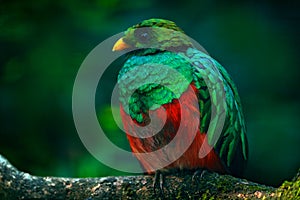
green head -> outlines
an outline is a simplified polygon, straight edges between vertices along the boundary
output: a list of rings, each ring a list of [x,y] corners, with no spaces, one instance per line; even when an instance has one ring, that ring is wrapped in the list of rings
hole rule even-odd
[[[164,50],[175,51],[183,51],[188,48],[193,46],[188,36],[184,34],[184,32],[173,22],[168,20],[162,19],[148,19],[150,20],[145,20],[140,23],[133,26],[129,28],[125,31],[125,36],[119,39],[115,44],[112,51],[116,51],[133,48],[134,49],[148,48]]]

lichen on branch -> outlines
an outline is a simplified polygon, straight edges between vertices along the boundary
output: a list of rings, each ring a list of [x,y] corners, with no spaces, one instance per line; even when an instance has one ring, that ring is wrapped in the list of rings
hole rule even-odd
[[[0,199],[94,199],[146,199],[161,198],[153,189],[153,176],[146,175],[132,176],[107,177],[97,178],[74,178],[52,177],[43,177],[35,176],[19,171],[7,161],[4,157],[0,155]],[[276,199],[279,197],[284,199],[284,197],[295,198],[299,197],[299,173],[292,182],[286,182],[278,189],[248,181],[244,179],[235,178],[229,175],[222,175],[212,172],[207,172],[200,178],[192,179],[193,174],[187,173],[175,174],[169,175],[165,177],[164,192],[164,198],[169,199],[261,199]]]

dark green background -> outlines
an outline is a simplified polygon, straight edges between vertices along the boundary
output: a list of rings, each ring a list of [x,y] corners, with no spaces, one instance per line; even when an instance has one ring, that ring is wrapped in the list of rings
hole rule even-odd
[[[102,165],[87,152],[79,139],[72,118],[72,88],[77,71],[86,55],[99,43],[109,37],[144,19],[155,17],[173,20],[190,36],[196,40],[230,72],[238,87],[244,108],[248,130],[250,158],[246,175],[248,179],[267,184],[278,185],[285,179],[291,178],[300,166],[300,135],[299,52],[299,4],[294,2],[274,3],[266,1],[264,3],[232,1],[174,1],[127,1],[117,0],[74,2],[69,0],[55,1],[46,0],[30,1],[0,1],[0,134],[0,153],[7,157],[18,168],[36,175],[66,176],[73,177],[102,176],[122,174]],[[109,88],[103,88],[97,92],[97,108],[100,120],[115,142],[124,146],[127,142],[114,124],[110,116],[110,109],[106,103],[110,97]],[[102,83],[112,85],[117,81],[114,73],[106,73]]]

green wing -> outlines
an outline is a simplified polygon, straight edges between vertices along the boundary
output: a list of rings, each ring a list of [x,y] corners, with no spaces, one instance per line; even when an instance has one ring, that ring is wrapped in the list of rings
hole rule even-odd
[[[201,120],[200,127],[201,132],[208,134],[208,140],[211,145],[214,138],[222,113],[222,110],[226,111],[224,125],[220,137],[215,145],[215,148],[219,155],[229,168],[239,147],[242,151],[243,160],[247,160],[247,142],[245,132],[246,132],[243,113],[242,111],[240,99],[236,88],[232,80],[226,71],[219,63],[209,56],[196,49],[190,48],[187,51],[186,56],[190,59],[194,66],[194,82],[199,91],[199,107],[201,115],[200,120]],[[223,93],[226,104],[221,105],[217,100]],[[221,115],[212,115],[212,105],[215,105],[216,111],[221,113]],[[209,91],[208,85],[211,87]]]
[[[126,61],[122,69],[120,70],[118,78],[118,83],[120,96],[120,100],[125,110],[131,117],[139,122],[143,122],[143,117],[142,113],[147,113],[148,110],[154,110],[164,104],[170,103],[174,99],[178,99],[181,95],[188,87],[193,78],[192,67],[189,62],[189,60],[173,52],[162,52],[147,56],[133,56]],[[143,85],[139,84],[143,83]]]

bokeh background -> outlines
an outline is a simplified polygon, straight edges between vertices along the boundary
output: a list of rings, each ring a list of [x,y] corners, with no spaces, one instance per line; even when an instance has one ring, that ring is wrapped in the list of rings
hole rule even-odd
[[[299,3],[287,1],[281,3],[272,1],[226,1],[190,1],[168,0],[164,1],[154,0],[135,1],[107,0],[74,2],[69,0],[53,1],[48,0],[34,1],[20,1],[0,1],[0,153],[9,159],[11,163],[20,169],[33,174],[43,176],[91,177],[125,174],[109,168],[100,163],[89,154],[82,144],[77,134],[72,117],[72,87],[77,72],[83,60],[94,47],[107,38],[142,20],[155,17],[173,20],[191,37],[198,41],[215,58],[226,67],[238,86],[244,109],[248,131],[250,155],[246,178],[265,184],[277,186],[284,180],[292,178],[300,166],[300,99],[299,24]],[[116,126],[112,118],[109,103],[111,86],[116,82],[116,68],[112,68],[101,81],[104,87],[99,87],[97,94],[97,110],[99,114],[99,120],[114,142],[128,149],[127,140]]]

